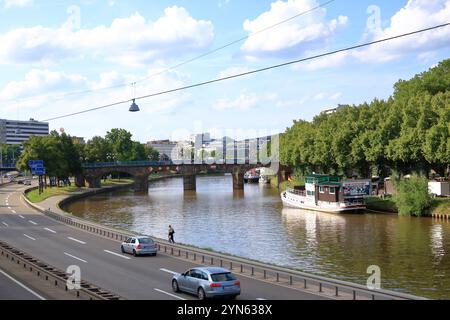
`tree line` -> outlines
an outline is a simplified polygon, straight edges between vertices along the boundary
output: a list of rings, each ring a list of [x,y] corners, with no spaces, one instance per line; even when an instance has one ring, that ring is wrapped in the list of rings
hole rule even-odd
[[[280,154],[281,162],[296,169],[298,173],[304,174],[312,171],[347,176],[371,177],[373,175],[384,177],[389,176],[393,171],[402,176],[413,172],[427,176],[432,169],[441,176],[448,174],[450,161],[450,59],[441,62],[437,66],[406,81],[401,80],[395,84],[393,96],[386,100],[375,99],[370,103],[342,107],[332,114],[322,113],[311,122],[299,120],[282,135],[280,143]]]
[[[41,137],[33,136],[24,144],[22,153],[17,163],[17,168],[22,171],[29,171],[28,160],[43,160],[46,170],[47,176],[57,178],[57,180],[66,180],[68,177],[75,176],[81,173],[81,163],[128,161],[159,160],[159,154],[156,150],[137,141],[133,141],[131,133],[123,129],[112,129],[105,137],[95,136],[86,143],[83,143],[77,139],[73,139],[69,134],[52,131],[49,136],[45,136]]]

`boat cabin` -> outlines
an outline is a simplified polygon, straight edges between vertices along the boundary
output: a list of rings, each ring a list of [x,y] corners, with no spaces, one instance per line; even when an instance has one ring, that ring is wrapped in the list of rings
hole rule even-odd
[[[339,177],[335,176],[325,175],[319,175],[315,174],[313,175],[309,175],[305,177],[305,182],[306,196],[315,199],[315,202],[321,201],[330,202],[339,202],[342,197],[342,184]]]

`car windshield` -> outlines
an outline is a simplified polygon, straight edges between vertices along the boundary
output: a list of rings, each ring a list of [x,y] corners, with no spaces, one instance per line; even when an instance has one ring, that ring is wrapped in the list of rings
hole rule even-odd
[[[230,273],[222,273],[220,274],[212,274],[211,277],[214,282],[220,282],[233,281],[237,279]]]
[[[153,242],[153,240],[149,238],[140,238],[139,241],[140,244],[152,244]]]

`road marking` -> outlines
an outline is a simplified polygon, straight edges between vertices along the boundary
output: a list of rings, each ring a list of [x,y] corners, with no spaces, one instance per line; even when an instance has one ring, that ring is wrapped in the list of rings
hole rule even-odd
[[[71,237],[68,237],[68,239],[81,244],[85,245],[87,243],[85,242]]]
[[[13,210],[12,209],[9,205],[8,208],[9,210]],[[7,203],[7,205],[8,205],[8,204]]]
[[[31,240],[36,241],[36,239],[32,237],[25,234],[23,234],[23,235]]]
[[[9,227],[9,225],[7,223],[3,222],[1,223],[7,227]]]
[[[25,219],[25,217],[21,215],[19,215],[20,218]]]
[[[176,298],[180,300],[188,300],[184,298],[178,296],[164,291],[156,288],[154,288],[155,291],[165,294],[172,297]]]
[[[1,270],[0,271],[1,275],[2,274],[9,279],[27,291],[35,296],[39,299],[42,300],[46,300],[46,299],[37,293],[20,282],[13,278],[12,277]]]
[[[45,228],[43,229],[52,233],[56,234],[56,231],[53,230],[48,228]]]
[[[178,273],[167,269],[161,268],[160,267],[160,271],[162,271],[173,275],[178,274],[180,273]]]
[[[266,301],[267,299],[262,298],[258,298],[255,300],[262,301]]]
[[[84,260],[73,255],[69,254],[65,252],[64,253],[65,255],[77,260],[78,260],[82,262],[86,263],[88,262]]]
[[[31,220],[29,220],[29,224],[30,223],[34,225],[37,225],[37,223]]]
[[[13,214],[16,214],[17,212],[15,210],[11,210]]]
[[[104,252],[120,257],[124,259],[130,260],[131,258],[124,256],[120,254],[118,254],[114,252],[108,250],[104,250]]]

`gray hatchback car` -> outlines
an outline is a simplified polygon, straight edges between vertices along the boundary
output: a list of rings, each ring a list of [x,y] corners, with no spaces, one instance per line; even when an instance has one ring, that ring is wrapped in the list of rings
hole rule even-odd
[[[228,270],[223,268],[201,267],[197,267],[189,270],[182,274],[175,274],[172,280],[172,288],[174,292],[184,291],[185,292],[197,295],[200,300],[203,300],[208,298],[225,297],[235,298],[241,294],[241,284],[233,274]]]
[[[141,236],[143,237],[131,237],[121,244],[121,249],[122,253],[129,253],[135,256],[142,255],[150,255],[157,256],[157,246],[155,242],[149,237]]]

